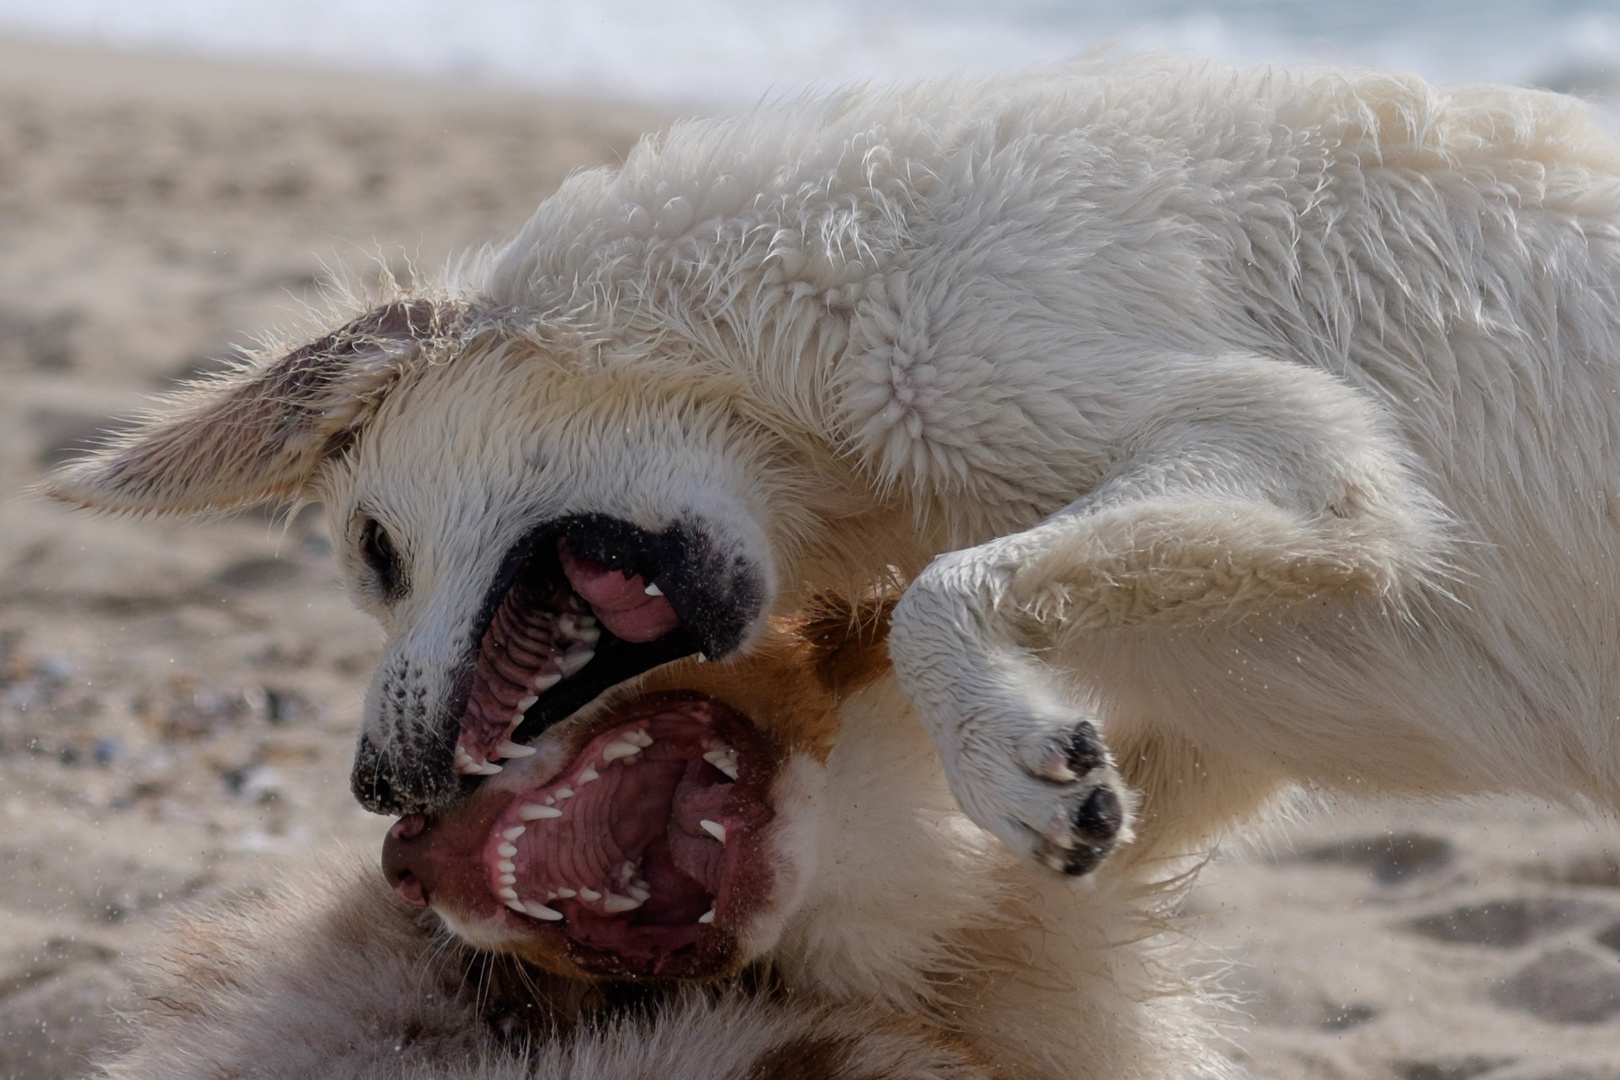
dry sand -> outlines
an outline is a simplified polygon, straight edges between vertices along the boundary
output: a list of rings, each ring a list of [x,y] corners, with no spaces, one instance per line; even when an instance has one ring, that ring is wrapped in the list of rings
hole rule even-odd
[[[118,1034],[117,1008],[131,1001],[124,961],[141,950],[172,905],[264,881],[336,842],[373,854],[385,823],[352,804],[345,784],[361,696],[380,636],[341,596],[323,529],[307,514],[284,526],[259,515],[201,524],[110,521],[66,513],[23,494],[51,463],[174,377],[208,368],[250,332],[296,321],[335,265],[438,265],[459,249],[507,234],[570,169],[614,160],[659,114],[632,106],[536,99],[484,90],[0,43],[0,771],[0,1077],[79,1076],[94,1045]],[[1613,1080],[1620,1077],[1620,830],[1520,801],[1319,809],[1215,860],[1191,902],[1188,929],[1210,945],[1241,1003],[1228,1052],[1264,1078],[1452,1080]]]

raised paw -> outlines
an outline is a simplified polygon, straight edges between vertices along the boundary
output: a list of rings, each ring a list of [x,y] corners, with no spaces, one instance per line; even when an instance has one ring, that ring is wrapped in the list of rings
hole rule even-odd
[[[1112,850],[1131,839],[1136,797],[1124,783],[1094,725],[1081,721],[1064,729],[1048,728],[1025,744],[978,739],[965,740],[943,755],[953,791],[967,813],[1017,851],[1049,870],[1077,877],[1094,871]]]
[[[1136,799],[1124,785],[1094,725],[1082,721],[1068,731],[1046,738],[1031,756],[1034,777],[1045,784],[1047,800],[1035,795],[1034,804],[1047,803],[1052,811],[1043,818],[1021,822],[1031,835],[1031,855],[1044,866],[1067,875],[1082,875],[1093,871],[1117,844],[1130,840],[1129,822]]]

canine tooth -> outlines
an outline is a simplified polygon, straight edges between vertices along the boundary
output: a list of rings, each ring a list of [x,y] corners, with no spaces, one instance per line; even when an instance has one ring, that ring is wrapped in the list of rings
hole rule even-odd
[[[715,918],[715,910],[712,906],[708,911],[696,921],[700,924],[711,924]]]
[[[642,905],[644,901],[609,893],[603,901],[602,906],[604,911],[610,914],[620,913],[636,909]]]
[[[520,824],[509,827],[502,834],[507,841],[514,841],[526,833],[526,827]]]
[[[536,749],[508,740],[499,747],[498,752],[503,758],[512,759],[518,759],[531,756],[537,753]]]
[[[532,917],[548,921],[558,921],[564,918],[562,913],[538,903],[534,902],[525,902],[522,910]]]
[[[700,820],[700,827],[724,845],[726,841],[726,830],[723,824],[708,819]]]
[[[508,886],[500,889],[497,894],[503,899],[510,902],[518,899],[518,895],[515,888]]]
[[[492,762],[486,762],[477,767],[477,772],[481,775],[493,775],[501,772],[503,767]]]
[[[498,846],[496,850],[499,855],[509,859],[514,858],[517,852],[517,848],[510,843],[504,842]]]
[[[581,887],[578,891],[578,896],[588,902],[595,902],[601,899],[602,894],[589,888]]]
[[[515,707],[520,715],[537,703],[539,699],[538,695],[531,694],[524,697],[518,701]]]
[[[737,754],[734,748],[728,747],[722,747],[702,754],[703,759],[713,765],[732,780],[736,780],[738,776]]]
[[[643,730],[634,730],[626,733],[623,737],[625,741],[642,748],[650,747],[655,740]]]
[[[632,886],[626,890],[631,897],[639,902],[644,902],[649,899],[651,894],[649,889]]]
[[[515,863],[508,859],[497,862],[497,870],[504,875],[510,875],[515,873]]]
[[[573,888],[562,887],[556,890],[556,897],[564,899],[571,899],[576,897],[577,893]]]
[[[616,740],[606,746],[602,751],[603,763],[609,763],[620,758],[628,758],[638,756],[641,748],[624,740]]]
[[[582,786],[598,779],[600,775],[594,766],[587,766],[580,774],[576,782]]]
[[[648,583],[644,590],[645,595],[657,597],[665,595],[659,586],[655,583]]]
[[[595,654],[593,649],[582,644],[577,644],[570,647],[566,652],[555,660],[564,677],[571,677],[576,674],[591,662]]]
[[[554,794],[556,799],[560,801],[573,797],[574,791],[570,788],[565,786],[557,789]]]
[[[563,817],[562,811],[555,808],[536,804],[525,804],[520,808],[519,813],[520,818],[526,821],[553,819]]]
[[[515,886],[516,880],[515,874],[511,872],[505,872],[500,875],[498,879],[499,883],[504,886]]]
[[[560,682],[563,676],[557,672],[550,672],[536,675],[531,684],[532,688],[539,693],[543,693]]]

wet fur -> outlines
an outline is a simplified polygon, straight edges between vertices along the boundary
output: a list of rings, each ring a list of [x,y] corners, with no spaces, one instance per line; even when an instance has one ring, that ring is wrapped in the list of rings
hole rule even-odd
[[[54,482],[54,494],[88,505],[151,513],[297,494],[326,500],[358,594],[391,634],[368,707],[364,748],[406,775],[455,721],[442,703],[491,571],[525,527],[566,513],[603,513],[650,528],[690,518],[722,549],[757,566],[783,612],[812,590],[906,583],[890,643],[899,681],[938,744],[954,792],[969,815],[1017,851],[1056,869],[1085,872],[1133,826],[1118,766],[1145,754],[1138,826],[1198,841],[1290,781],[1429,794],[1512,789],[1620,808],[1617,520],[1620,462],[1620,149],[1571,98],[1499,88],[1440,91],[1398,75],[1260,72],[1134,58],[1017,76],[772,103],[731,119],[687,122],[644,142],[619,169],[574,176],[509,244],[470,265],[435,304],[444,329],[387,354],[391,380],[375,379],[374,351],[335,348],[316,405],[352,384],[357,405],[303,409],[290,427],[245,426],[222,489],[211,478],[208,402],[282,377],[277,363],[218,387]],[[400,534],[414,575],[411,597],[380,598],[354,553],[354,523],[372,513]],[[280,452],[286,439],[335,448],[318,462]],[[1116,822],[1090,812],[1102,790],[1119,804]]]

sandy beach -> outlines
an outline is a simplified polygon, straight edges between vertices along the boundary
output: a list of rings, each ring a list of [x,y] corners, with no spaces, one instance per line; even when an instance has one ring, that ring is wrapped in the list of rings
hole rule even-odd
[[[346,785],[361,700],[381,634],[343,598],[320,517],[249,515],[201,523],[110,520],[69,513],[26,493],[43,472],[177,377],[208,370],[259,331],[300,324],[338,274],[437,268],[465,248],[503,238],[570,170],[616,161],[662,114],[633,104],[545,99],[488,89],[94,52],[0,41],[0,1077],[32,1080],[85,1075],[98,1046],[118,1037],[132,998],[128,968],[176,905],[264,883],[340,843],[371,859],[387,823],[355,806]],[[1189,901],[1183,929],[1203,942],[1231,997],[1226,1053],[1264,1080],[1620,1080],[1620,827],[1526,801],[1327,806],[1302,798],[1298,810],[1218,852]]]

